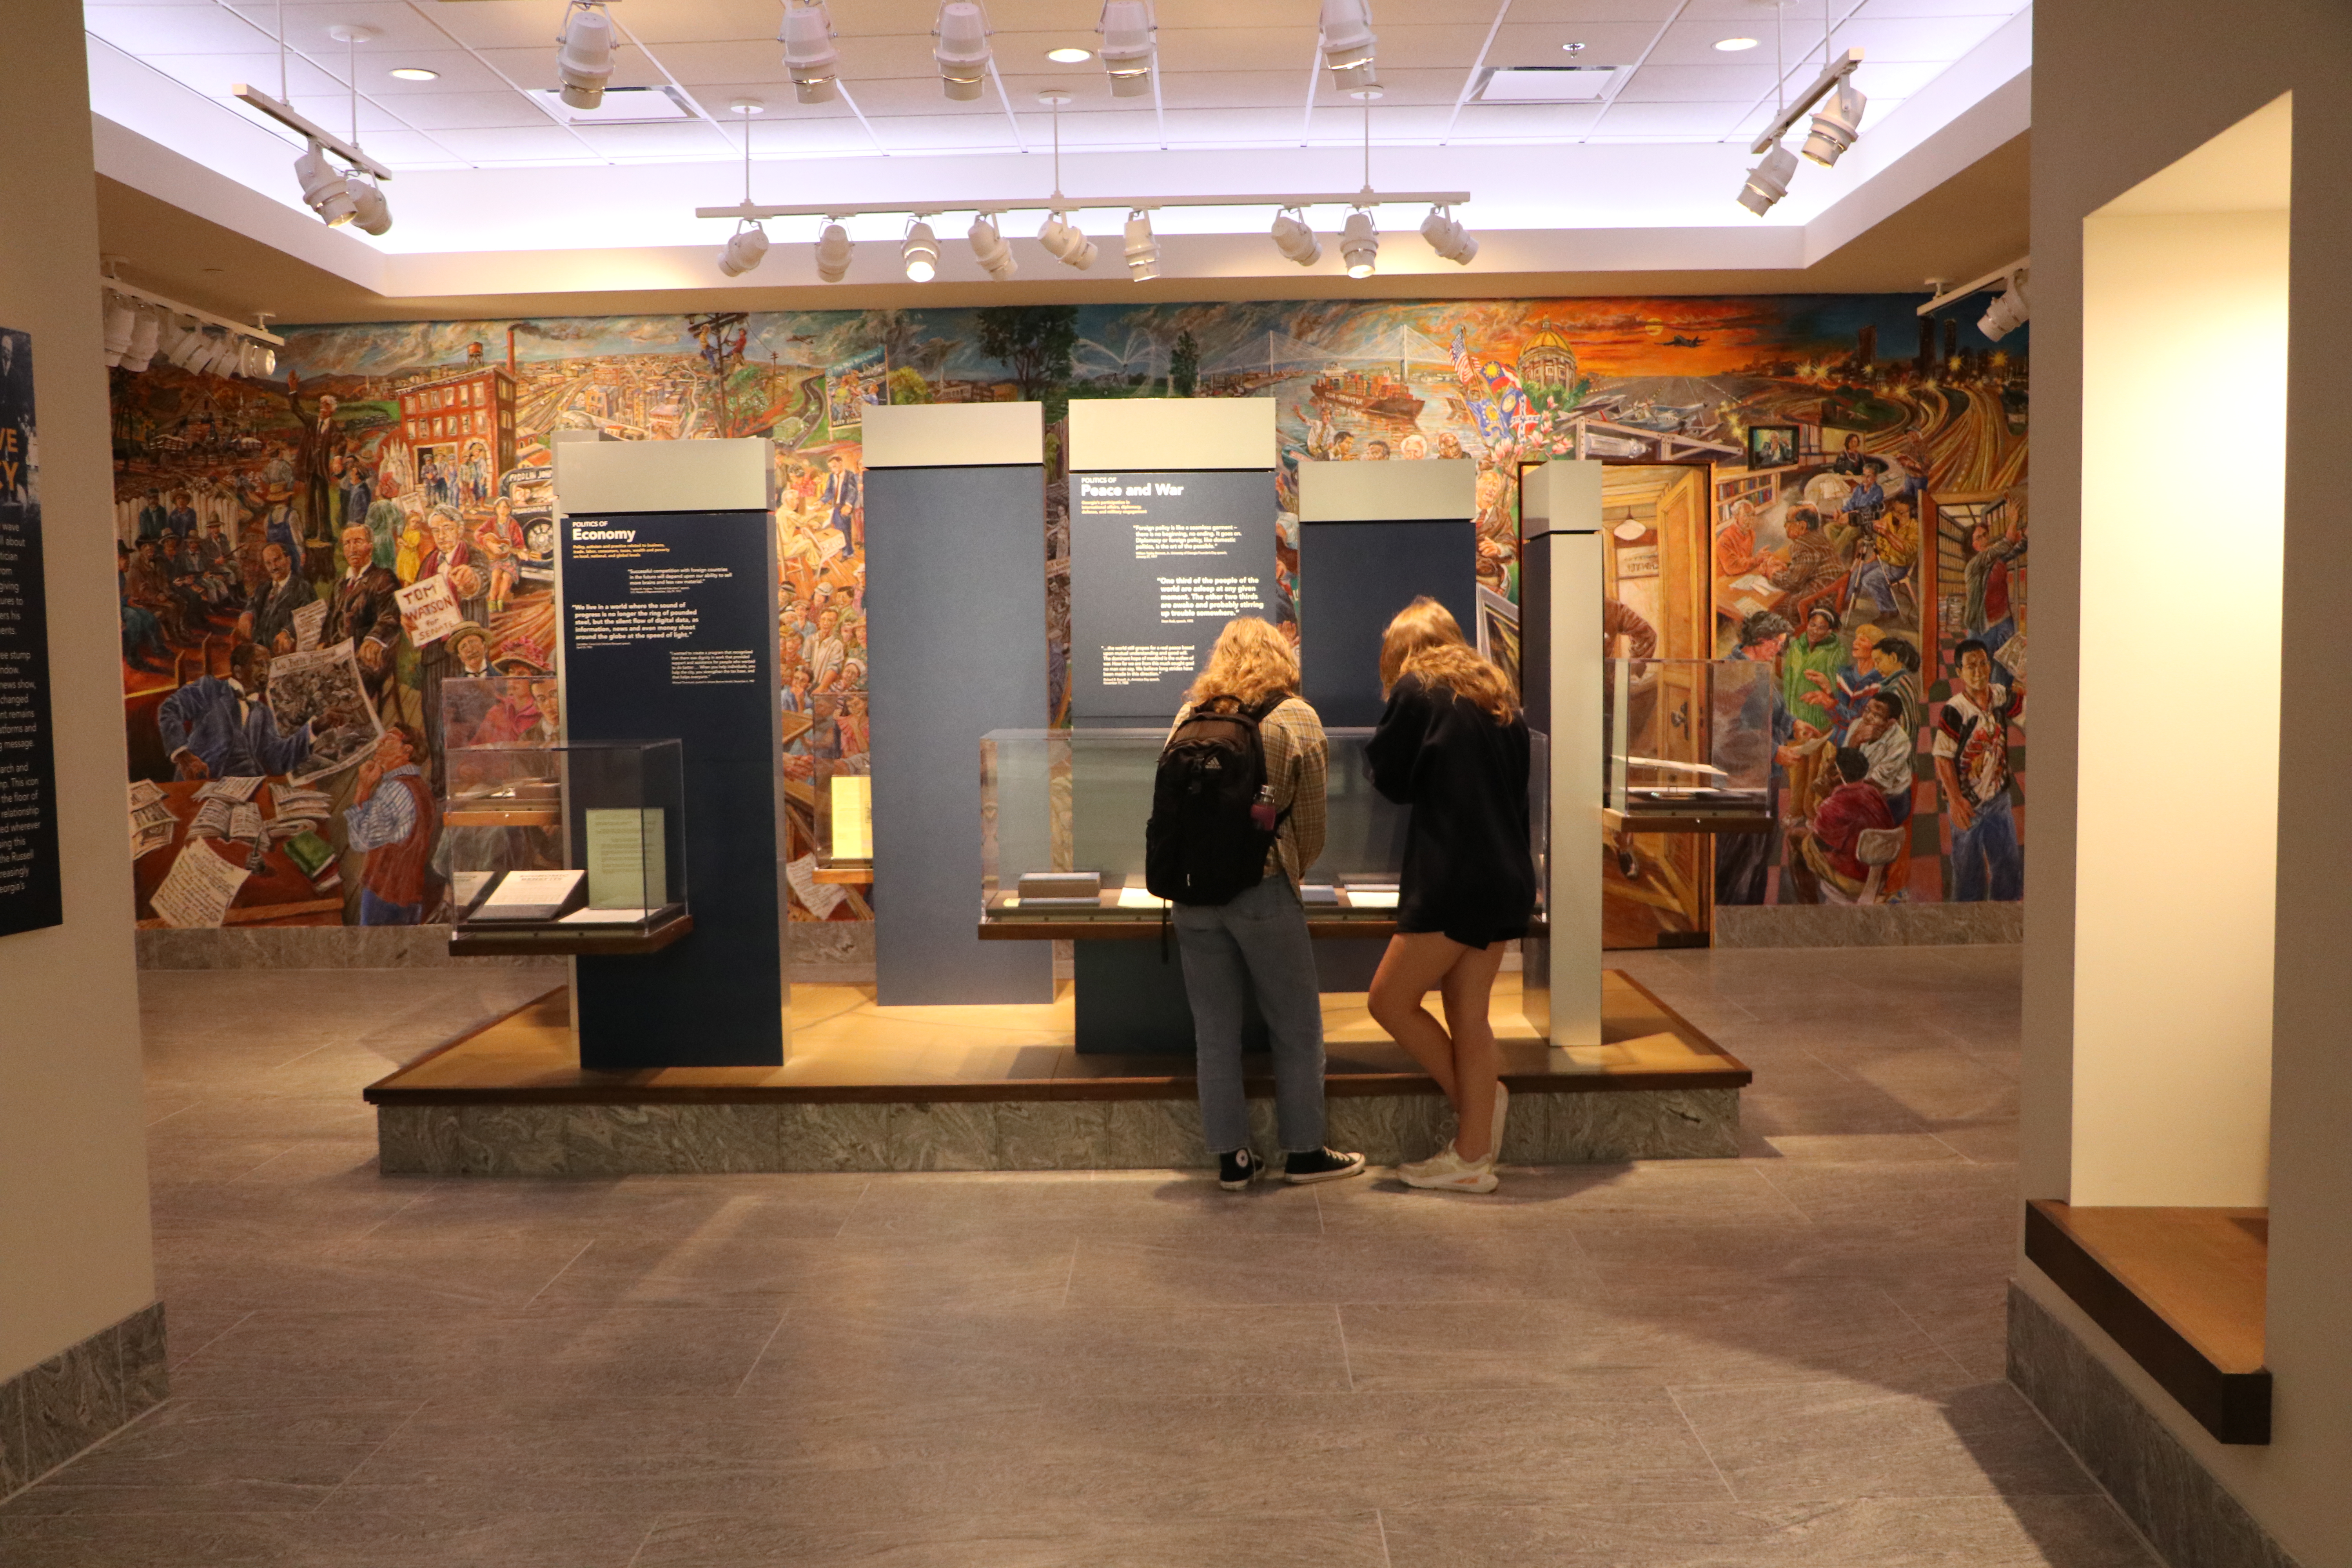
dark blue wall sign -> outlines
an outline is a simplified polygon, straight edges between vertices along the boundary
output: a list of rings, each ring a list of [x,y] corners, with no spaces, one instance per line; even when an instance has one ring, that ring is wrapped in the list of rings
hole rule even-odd
[[[1077,721],[1171,720],[1223,626],[1234,616],[1275,616],[1276,497],[1271,470],[1074,474],[1071,478],[1072,718]]]
[[[1300,528],[1299,585],[1303,694],[1328,727],[1375,725],[1385,705],[1379,678],[1380,644],[1388,623],[1416,596],[1426,595],[1444,604],[1475,643],[1476,623],[1475,537],[1473,522],[1465,521],[1306,522]]]
[[[566,516],[561,532],[566,738],[579,742],[679,740],[683,753],[688,898],[695,931],[665,950],[641,956],[578,958],[575,997],[583,1067],[592,1069],[781,1064],[784,1047],[782,902],[779,887],[777,611],[771,517],[764,511]]]
[[[63,923],[40,510],[33,462],[35,421],[30,338],[24,332],[0,328],[0,936]]]

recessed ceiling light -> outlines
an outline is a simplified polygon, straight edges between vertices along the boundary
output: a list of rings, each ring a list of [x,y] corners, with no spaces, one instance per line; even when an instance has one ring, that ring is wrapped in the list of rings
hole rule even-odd
[[[1074,47],[1064,47],[1048,50],[1046,58],[1051,61],[1061,64],[1075,64],[1083,63],[1093,58],[1091,50]]]
[[[440,72],[424,68],[395,68],[389,73],[395,79],[412,81],[427,81],[438,79]]]
[[[1560,47],[1563,51],[1572,54],[1578,54],[1583,52],[1587,46],[1582,42],[1579,41],[1564,42]]]
[[[1741,52],[1759,47],[1759,40],[1754,37],[1734,37],[1717,40],[1713,47],[1717,52]]]

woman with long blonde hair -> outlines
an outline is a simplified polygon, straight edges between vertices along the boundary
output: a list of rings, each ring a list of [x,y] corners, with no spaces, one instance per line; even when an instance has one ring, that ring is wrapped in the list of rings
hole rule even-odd
[[[1365,1169],[1363,1156],[1325,1146],[1323,1020],[1311,942],[1298,888],[1301,872],[1321,854],[1326,834],[1327,742],[1318,714],[1297,694],[1300,668],[1289,641],[1262,618],[1238,617],[1226,624],[1162,747],[1147,838],[1147,879],[1152,891],[1169,899],[1196,1037],[1196,1080],[1205,1137],[1225,1190],[1244,1190],[1262,1172],[1251,1145],[1242,1068],[1244,1022],[1252,998],[1267,1025],[1275,1068],[1276,1121],[1286,1180],[1295,1184],[1352,1176]]]
[[[1457,1136],[1433,1157],[1399,1168],[1403,1181],[1415,1187],[1485,1193],[1498,1184],[1494,1169],[1507,1110],[1507,1091],[1499,1080],[1500,1058],[1488,1018],[1490,992],[1508,942],[1525,934],[1537,889],[1529,833],[1529,734],[1509,678],[1467,645],[1456,621],[1442,605],[1423,595],[1392,619],[1382,638],[1380,672],[1389,701],[1367,751],[1375,785],[1389,799],[1411,805],[1395,934],[1372,979],[1370,1014],[1429,1072],[1456,1110]],[[1433,988],[1444,997],[1443,1025],[1423,1005]]]

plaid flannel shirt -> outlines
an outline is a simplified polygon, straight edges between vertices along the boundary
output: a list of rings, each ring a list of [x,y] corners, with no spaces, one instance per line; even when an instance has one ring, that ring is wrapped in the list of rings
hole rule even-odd
[[[1327,795],[1328,743],[1318,714],[1301,698],[1288,698],[1267,714],[1258,727],[1266,774],[1278,810],[1285,812],[1265,869],[1280,869],[1297,891],[1304,870],[1318,858],[1326,843],[1328,822]],[[1170,734],[1192,715],[1193,705],[1188,702],[1178,712]]]

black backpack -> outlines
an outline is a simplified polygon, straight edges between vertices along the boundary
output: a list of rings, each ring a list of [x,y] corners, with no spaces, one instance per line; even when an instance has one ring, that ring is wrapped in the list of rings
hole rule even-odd
[[[1261,882],[1280,821],[1253,810],[1267,780],[1259,722],[1287,696],[1279,694],[1260,705],[1245,709],[1231,697],[1212,699],[1191,713],[1167,742],[1157,766],[1151,814],[1146,830],[1146,886],[1151,894],[1185,905],[1223,905]]]

